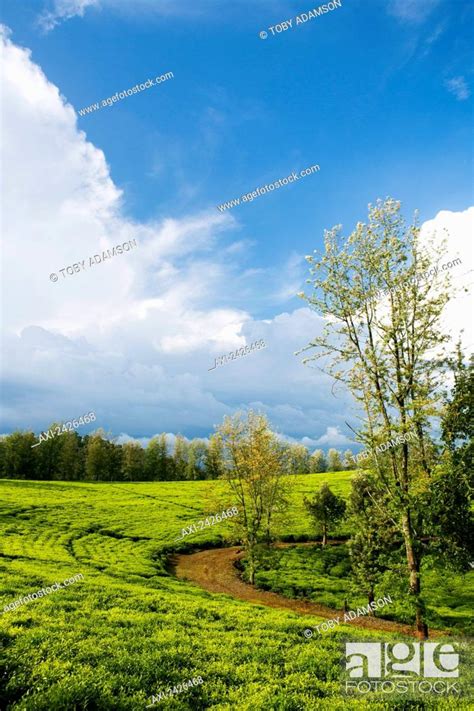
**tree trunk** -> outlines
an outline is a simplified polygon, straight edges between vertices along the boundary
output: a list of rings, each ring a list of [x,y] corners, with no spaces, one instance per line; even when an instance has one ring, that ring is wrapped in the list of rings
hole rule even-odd
[[[252,537],[247,540],[245,548],[247,552],[248,564],[248,571],[249,581],[252,586],[255,582],[256,565],[255,554],[255,543]]]
[[[252,548],[251,550],[249,550],[249,581],[252,586],[255,582],[255,561],[253,552]]]
[[[325,523],[323,526],[323,531],[322,546],[326,546],[327,544],[327,527]]]
[[[271,542],[271,515],[268,515],[267,518],[266,531],[265,535],[265,539],[267,546],[270,546]]]
[[[414,548],[413,534],[409,512],[407,512],[403,515],[402,522],[402,527],[406,551],[406,555],[409,572],[409,584],[410,594],[414,596],[415,600],[417,636],[422,639],[428,639],[428,628],[424,618],[424,613],[423,604],[421,598],[421,587],[419,569],[419,561]]]
[[[254,565],[251,565],[249,573],[249,580],[250,584],[254,585],[255,583],[255,570],[253,566]]]

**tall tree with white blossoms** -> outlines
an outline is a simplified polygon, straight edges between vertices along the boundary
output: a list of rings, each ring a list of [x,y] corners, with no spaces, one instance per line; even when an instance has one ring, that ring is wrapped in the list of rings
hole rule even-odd
[[[423,531],[426,515],[425,508],[434,466],[434,448],[428,432],[430,420],[440,413],[439,398],[435,391],[442,373],[443,345],[448,339],[440,328],[440,317],[450,297],[448,274],[442,284],[418,278],[441,257],[442,245],[435,246],[433,239],[421,249],[418,224],[407,226],[400,213],[400,203],[390,198],[369,207],[368,223],[358,223],[354,231],[345,239],[341,237],[341,225],[325,232],[325,254],[308,257],[313,291],[310,295],[299,294],[320,314],[326,318],[326,326],[322,335],[312,340],[302,351],[315,351],[305,361],[322,358],[329,373],[351,391],[365,412],[365,424],[359,435],[360,441],[372,455],[371,467],[382,492],[389,515],[404,544],[410,593],[414,602],[417,630],[420,636],[427,636],[421,587],[421,562],[424,552]],[[413,431],[416,436],[382,452],[377,447],[399,435],[406,435]]]

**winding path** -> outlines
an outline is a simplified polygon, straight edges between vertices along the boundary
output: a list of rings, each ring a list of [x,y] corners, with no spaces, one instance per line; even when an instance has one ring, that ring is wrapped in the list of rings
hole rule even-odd
[[[301,614],[333,619],[339,615],[343,620],[344,611],[336,610],[321,604],[307,601],[290,599],[276,593],[260,590],[253,586],[242,581],[235,566],[236,561],[244,555],[241,547],[228,547],[224,548],[205,550],[190,554],[175,554],[171,560],[177,579],[192,581],[211,593],[222,593],[254,604],[258,604],[280,609],[284,609]],[[362,616],[345,625],[354,625],[368,629],[397,632],[410,636],[417,636],[414,628],[408,625],[369,616]],[[430,637],[440,636],[447,633],[436,630],[430,630]],[[318,632],[314,631],[314,636],[318,636]],[[280,547],[287,544],[276,544]]]

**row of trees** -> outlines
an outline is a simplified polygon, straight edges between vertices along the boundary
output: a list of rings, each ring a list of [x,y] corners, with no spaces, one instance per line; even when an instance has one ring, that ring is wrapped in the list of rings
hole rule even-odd
[[[352,451],[348,449],[343,452],[341,452],[334,448],[330,448],[326,455],[323,450],[318,449],[311,454],[305,446],[300,444],[295,444],[288,447],[288,454],[290,458],[290,471],[297,473],[315,473],[345,471],[361,468],[361,462],[357,463]]]
[[[31,432],[15,432],[0,439],[0,478],[41,480],[106,481],[154,481],[216,479],[223,474],[223,456],[221,439],[215,434],[208,440],[195,439],[190,441],[179,435],[174,438],[174,447],[170,446],[164,433],[151,439],[146,448],[135,442],[118,444],[106,436],[102,429],[90,435],[80,436],[76,431],[69,432],[47,439],[37,446],[39,439]],[[354,468],[355,462],[352,453],[348,450],[342,454],[333,448],[329,450],[327,456],[319,449],[311,455],[307,448],[299,444],[287,445],[279,441],[278,446],[285,458],[285,471],[290,474],[332,471]],[[53,433],[57,425],[53,424],[50,429]]]
[[[37,439],[32,432],[15,432],[0,440],[0,477],[5,478],[42,480],[105,481],[150,481],[215,479],[221,475],[221,448],[217,438],[213,435],[208,442],[197,439],[189,442],[179,434],[175,439],[172,453],[164,433],[151,439],[145,449],[137,441],[118,444],[106,436],[102,429],[90,435],[81,436],[74,432],[68,432],[42,442],[36,448]]]

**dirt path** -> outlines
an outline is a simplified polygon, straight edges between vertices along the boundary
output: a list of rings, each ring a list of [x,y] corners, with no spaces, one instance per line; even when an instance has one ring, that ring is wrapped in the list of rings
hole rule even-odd
[[[313,615],[331,619],[340,616],[342,620],[344,616],[344,611],[333,609],[321,604],[299,600],[289,599],[277,593],[259,590],[253,586],[242,581],[234,564],[243,554],[241,547],[229,547],[225,548],[206,550],[191,554],[177,554],[171,559],[177,579],[187,580],[195,583],[211,593],[223,593],[248,602],[286,610],[306,615]],[[415,630],[408,625],[367,616],[357,618],[349,624],[368,629],[396,632],[415,637]],[[440,631],[431,631],[430,636],[439,636],[444,633]],[[314,636],[319,636],[318,632],[314,630]],[[297,544],[280,544],[282,546]]]

